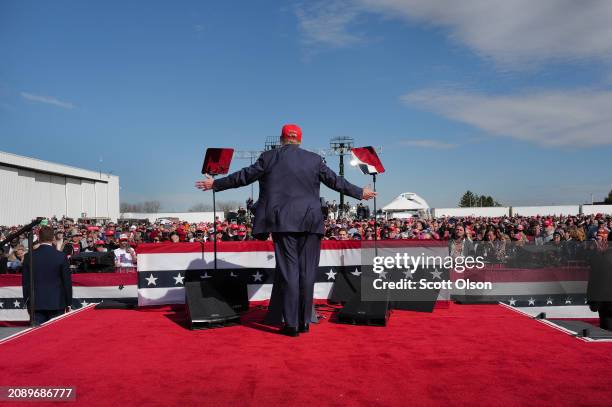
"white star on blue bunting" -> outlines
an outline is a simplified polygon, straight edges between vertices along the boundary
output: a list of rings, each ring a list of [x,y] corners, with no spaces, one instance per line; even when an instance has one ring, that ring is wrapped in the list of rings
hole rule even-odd
[[[184,279],[185,277],[181,275],[180,271],[178,274],[178,275],[173,277],[174,280],[175,278],[175,285],[182,284],[184,284]]]
[[[441,279],[442,272],[436,269],[433,269],[435,270],[431,272],[432,276],[432,279]]]
[[[264,275],[259,272],[259,270],[254,274],[251,276],[253,277],[255,282],[259,281],[262,282],[263,282],[263,279],[262,279]]]
[[[150,274],[150,277],[144,279],[148,281],[148,285],[157,285],[156,280],[159,278],[154,277],[153,274]]]

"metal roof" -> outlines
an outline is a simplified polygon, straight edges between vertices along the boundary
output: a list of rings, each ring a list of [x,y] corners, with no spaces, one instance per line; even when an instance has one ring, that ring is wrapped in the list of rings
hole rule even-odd
[[[47,173],[73,177],[83,179],[87,179],[106,183],[110,177],[117,177],[117,176],[97,171],[88,170],[66,165],[54,163],[34,158],[22,156],[6,152],[0,151],[0,164],[13,167],[27,169]]]

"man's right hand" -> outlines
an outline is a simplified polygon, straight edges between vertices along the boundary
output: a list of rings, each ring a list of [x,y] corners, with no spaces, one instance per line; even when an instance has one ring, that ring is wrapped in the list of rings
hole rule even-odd
[[[196,182],[195,187],[204,191],[205,191],[209,190],[213,188],[214,181],[213,177],[207,174],[205,174],[206,179],[199,181]]]
[[[376,192],[372,190],[368,187],[367,186],[363,188],[362,197],[362,199],[367,200],[374,198],[376,195],[377,197],[377,192]]]

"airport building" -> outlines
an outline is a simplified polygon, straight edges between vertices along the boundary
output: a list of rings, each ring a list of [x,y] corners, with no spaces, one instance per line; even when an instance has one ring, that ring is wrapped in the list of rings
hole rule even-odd
[[[9,226],[28,223],[36,217],[67,217],[75,219],[84,218],[108,218],[112,220],[119,218],[119,176],[69,166],[17,155],[0,151],[0,224]]]

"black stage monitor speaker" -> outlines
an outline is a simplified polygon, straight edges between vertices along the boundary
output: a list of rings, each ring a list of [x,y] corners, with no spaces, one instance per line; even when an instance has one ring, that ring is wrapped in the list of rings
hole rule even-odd
[[[388,301],[362,301],[360,292],[358,292],[351,298],[337,314],[338,322],[347,324],[360,325],[386,326],[389,316],[389,305]]]
[[[433,299],[430,301],[426,301],[422,300],[416,301],[394,301],[390,303],[391,309],[411,311],[420,312],[433,313],[436,301],[437,300]]]
[[[244,309],[246,301],[246,308],[248,308],[248,300],[246,292],[246,284],[242,284],[245,288],[239,293],[231,293],[231,301],[220,291],[226,291],[227,285],[214,284],[206,281],[191,281],[185,283],[186,303],[186,307],[191,329],[197,329],[217,327],[239,323],[240,319],[238,312]]]
[[[232,272],[224,274],[223,278],[215,277],[212,283],[217,292],[224,298],[235,312],[243,312],[248,311],[249,307],[247,283],[238,277]]]
[[[359,275],[356,275],[348,270],[342,270],[337,275],[333,284],[329,299],[330,303],[340,303],[344,304],[353,298],[355,295],[360,293],[360,285],[361,283]]]

